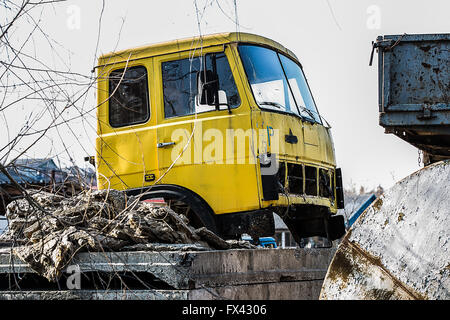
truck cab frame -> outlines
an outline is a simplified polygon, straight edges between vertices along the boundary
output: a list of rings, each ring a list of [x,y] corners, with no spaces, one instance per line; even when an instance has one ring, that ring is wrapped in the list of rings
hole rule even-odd
[[[225,33],[155,44],[111,53],[101,56],[97,65],[98,87],[96,162],[98,187],[123,190],[142,199],[162,198],[175,210],[186,215],[195,227],[204,226],[225,238],[237,238],[245,232],[255,238],[274,235],[273,212],[281,215],[298,243],[304,237],[322,236],[334,241],[345,233],[343,216],[336,216],[337,209],[343,207],[342,177],[336,166],[333,144],[329,126],[325,126],[319,114],[301,65],[293,53],[276,42],[260,36],[243,33]]]

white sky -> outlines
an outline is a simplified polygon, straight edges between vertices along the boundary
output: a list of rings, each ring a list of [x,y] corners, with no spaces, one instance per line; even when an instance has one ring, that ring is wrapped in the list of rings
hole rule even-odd
[[[294,52],[301,61],[320,112],[332,127],[338,166],[343,167],[344,185],[363,185],[367,188],[373,188],[380,184],[385,188],[419,168],[417,150],[393,135],[386,135],[383,128],[378,125],[378,85],[377,54],[373,67],[368,66],[372,42],[378,35],[412,33],[450,33],[450,1],[364,0],[318,0],[312,1],[276,0],[237,0],[239,30],[268,37],[280,43]],[[174,1],[106,0],[101,26],[100,40],[97,55],[119,49],[157,42],[198,35],[199,29],[195,5],[199,10],[200,25],[202,34],[230,31],[237,31],[233,0],[195,0]],[[42,27],[54,39],[71,52],[66,58],[73,71],[88,75],[93,65],[102,4],[100,0],[69,1],[50,6],[42,16]],[[94,155],[93,146],[95,135],[92,129],[85,129],[78,123],[73,123],[76,135],[65,133],[74,158],[80,160],[86,155],[80,144],[84,145],[89,153]],[[50,144],[48,138],[32,149],[28,155],[38,157],[59,152],[58,143]],[[95,105],[94,91],[89,93],[86,105]],[[41,43],[35,43],[35,49],[39,54]],[[95,120],[91,117],[89,122],[95,125]]]

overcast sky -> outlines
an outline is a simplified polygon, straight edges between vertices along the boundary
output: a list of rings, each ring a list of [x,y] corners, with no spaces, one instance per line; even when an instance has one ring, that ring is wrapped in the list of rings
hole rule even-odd
[[[370,1],[362,0],[329,0],[299,1],[237,0],[237,24],[233,0],[206,1],[202,0],[165,1],[131,0],[126,1],[106,0],[102,16],[102,0],[75,0],[55,4],[44,11],[41,17],[42,28],[61,46],[56,48],[74,71],[89,75],[95,59],[99,20],[101,15],[100,35],[97,55],[120,49],[196,35],[237,30],[257,34],[273,39],[293,51],[302,63],[320,113],[331,124],[338,166],[343,168],[344,184],[374,188],[380,183],[385,188],[418,169],[418,150],[394,136],[384,134],[384,129],[378,123],[377,79],[378,75],[377,65],[368,66],[372,42],[378,35],[412,33],[450,33],[450,0],[411,1],[403,0]],[[76,133],[60,132],[62,136],[67,135],[67,143],[74,157],[81,159],[87,152],[93,155],[94,130],[84,123],[74,122]],[[48,143],[51,139],[34,147],[28,155],[38,157],[59,152],[60,143]],[[86,104],[95,105],[94,91],[88,94]],[[35,49],[38,53],[45,44],[34,43]],[[95,123],[93,113],[88,120],[94,127]]]

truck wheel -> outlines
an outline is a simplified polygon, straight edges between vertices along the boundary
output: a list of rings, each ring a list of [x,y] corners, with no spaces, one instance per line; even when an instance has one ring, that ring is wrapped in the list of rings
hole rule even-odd
[[[191,225],[196,228],[205,227],[219,236],[216,224],[214,213],[210,206],[197,194],[185,188],[174,185],[156,185],[146,190],[140,189],[129,190],[127,193],[135,196],[142,195],[141,200],[148,200],[158,198],[163,198],[166,203],[176,212],[180,214],[186,215],[189,220]]]
[[[189,224],[195,228],[205,227],[204,226],[201,220],[198,216],[192,209],[190,205],[185,203],[185,202],[178,200],[167,200],[167,204],[172,210],[181,215],[183,215],[187,217],[189,221]]]

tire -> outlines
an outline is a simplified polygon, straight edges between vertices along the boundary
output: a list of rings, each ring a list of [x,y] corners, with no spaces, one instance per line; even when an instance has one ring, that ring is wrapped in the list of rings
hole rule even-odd
[[[127,194],[135,196],[142,195],[141,200],[147,200],[157,198],[163,198],[169,205],[175,211],[180,214],[185,214],[188,218],[192,226],[196,228],[205,227],[214,233],[218,234],[214,213],[210,206],[197,194],[185,188],[174,185],[156,185],[149,188],[134,189],[127,191]]]

